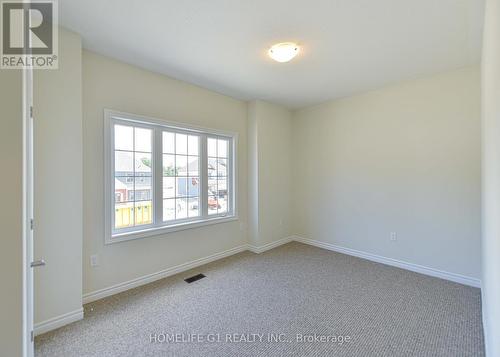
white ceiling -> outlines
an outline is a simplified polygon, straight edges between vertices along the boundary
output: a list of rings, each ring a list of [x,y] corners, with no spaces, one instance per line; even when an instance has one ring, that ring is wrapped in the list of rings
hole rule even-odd
[[[237,98],[246,100],[261,99],[295,108],[306,106],[376,88],[391,83],[478,63],[480,58],[483,6],[483,0],[201,0],[59,0],[60,24],[81,34],[84,48]],[[289,63],[280,64],[267,57],[266,51],[273,43],[293,40],[303,46],[300,55]]]

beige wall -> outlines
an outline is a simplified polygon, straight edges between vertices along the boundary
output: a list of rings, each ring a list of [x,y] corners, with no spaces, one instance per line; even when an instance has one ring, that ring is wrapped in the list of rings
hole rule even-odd
[[[246,103],[182,82],[104,57],[84,50],[83,55],[83,134],[84,168],[83,288],[84,294],[160,271],[173,266],[239,246],[246,243],[247,192],[247,148]],[[212,128],[238,132],[238,201],[239,221],[228,222],[141,239],[105,245],[104,241],[103,132],[103,112],[105,108]],[[99,267],[90,267],[91,254],[98,254],[100,263]]]
[[[304,237],[475,278],[480,278],[480,109],[479,70],[473,67],[407,82],[359,95],[300,110],[294,114],[293,137],[294,186],[291,194],[294,201],[294,232]],[[390,241],[390,232],[397,232],[397,241]]]
[[[23,305],[22,282],[23,278],[22,225],[22,189],[23,142],[22,115],[22,75],[20,70],[10,70],[0,69],[0,161],[4,171],[1,188],[2,205],[0,205],[0,225],[1,229],[0,244],[0,282],[1,286],[0,299],[0,356],[21,356],[23,347],[22,338],[22,313]]]
[[[482,103],[483,117],[483,223],[482,256],[483,322],[485,330],[487,356],[500,356],[500,0],[487,0],[486,7],[485,27],[483,41],[482,74],[482,87],[483,99]]]
[[[249,102],[248,115],[249,141],[249,223],[249,240],[252,245],[259,246],[290,236],[291,232],[291,202],[290,198],[292,178],[291,135],[292,131],[291,112],[280,106],[260,101]]]
[[[45,259],[47,266],[35,269],[35,324],[72,312],[76,312],[82,308],[82,145],[81,40],[79,36],[62,28],[59,32],[59,70],[34,70],[33,106],[34,110],[34,191],[34,213],[36,224],[34,232],[34,259]]]

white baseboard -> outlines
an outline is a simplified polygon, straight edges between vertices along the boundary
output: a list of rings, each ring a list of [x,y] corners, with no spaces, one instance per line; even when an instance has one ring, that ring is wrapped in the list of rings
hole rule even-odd
[[[85,304],[113,295],[136,287],[150,283],[154,281],[180,273],[197,267],[238,253],[242,252],[248,249],[248,246],[246,244],[202,258],[182,264],[157,272],[150,274],[115,285],[92,292],[83,295],[83,303]]]
[[[293,240],[292,237],[286,237],[281,239],[261,246],[257,246],[249,244],[248,245],[248,250],[255,253],[259,254],[266,251],[282,245],[290,242]]]
[[[309,239],[294,235],[293,240],[299,242],[337,252],[361,258],[380,263],[431,276],[478,288],[482,287],[480,279],[470,277],[454,273],[444,271],[432,268],[395,259],[381,256],[349,248],[342,247],[337,245],[316,240]]]
[[[182,264],[154,273],[118,284],[83,295],[83,303],[85,304],[164,278],[177,274],[226,257],[248,250],[258,254],[290,242],[295,241],[337,252],[404,269],[431,276],[475,287],[481,287],[481,280],[465,276],[398,260],[356,250],[316,240],[309,239],[298,236],[291,236],[260,246],[246,244],[218,253]],[[81,309],[44,321],[35,325],[34,334],[38,335],[63,326],[70,323],[83,319],[83,307]]]
[[[403,261],[385,257],[324,242],[305,238],[298,236],[291,236],[260,246],[246,244],[196,260],[178,265],[170,268],[102,289],[89,293],[83,295],[83,303],[86,304],[130,289],[150,283],[157,280],[183,272],[197,267],[247,250],[258,254],[290,242],[295,241],[341,253],[377,262],[384,264],[451,281],[474,287],[480,287],[481,283],[479,279],[465,276],[419,265]]]
[[[258,254],[263,252],[292,241],[292,237],[287,237],[261,246],[257,246],[246,244],[221,252],[209,256],[185,263],[157,272],[105,288],[93,292],[87,293],[83,295],[83,303],[85,304],[113,295],[139,286],[144,285],[163,278],[177,274],[220,259],[248,250]]]
[[[39,335],[77,321],[83,319],[84,316],[83,307],[76,310],[47,320],[34,325],[34,332],[35,336]]]

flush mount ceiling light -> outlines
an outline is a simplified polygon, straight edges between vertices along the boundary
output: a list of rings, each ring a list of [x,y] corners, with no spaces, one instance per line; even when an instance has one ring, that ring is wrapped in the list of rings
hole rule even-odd
[[[298,54],[299,50],[299,46],[297,44],[289,42],[285,42],[283,43],[279,43],[274,45],[269,49],[268,53],[271,58],[278,62],[287,62],[294,58]]]

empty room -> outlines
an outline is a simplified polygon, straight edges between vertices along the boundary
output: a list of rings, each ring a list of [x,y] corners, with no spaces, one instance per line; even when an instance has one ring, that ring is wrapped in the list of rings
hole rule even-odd
[[[500,357],[500,0],[256,0],[252,1],[2,0],[0,19],[0,148],[1,164],[0,357],[155,356],[403,356]]]

